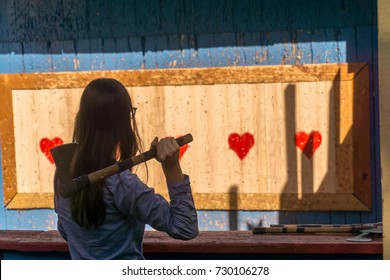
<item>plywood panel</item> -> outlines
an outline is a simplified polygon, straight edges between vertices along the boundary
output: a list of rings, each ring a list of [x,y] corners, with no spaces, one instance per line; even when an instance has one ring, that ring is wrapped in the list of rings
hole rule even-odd
[[[15,141],[16,163],[18,192],[23,193],[35,192],[39,193],[44,192],[53,192],[53,188],[52,183],[53,179],[54,165],[41,150],[40,141],[45,138],[52,140],[57,137],[61,138],[64,143],[71,142],[73,124],[81,94],[82,89],[60,89],[56,90],[16,90],[12,92],[13,98],[13,112]]]
[[[146,150],[155,136],[178,136],[191,132],[194,138],[181,159],[183,170],[191,176],[196,205],[200,209],[290,210],[369,210],[370,190],[355,171],[369,173],[369,154],[360,151],[369,147],[369,140],[359,134],[368,126],[364,121],[368,110],[368,73],[364,64],[352,65],[331,65],[255,67],[243,67],[212,69],[184,69],[180,71],[121,71],[81,73],[77,76],[73,73],[25,75],[3,75],[1,81],[10,88],[5,102],[12,102],[12,113],[3,111],[0,120],[13,119],[14,127],[7,126],[15,140],[15,146],[5,146],[15,151],[16,165],[15,169],[16,179],[5,184],[14,184],[16,194],[43,194],[52,192],[52,181],[54,166],[39,145],[43,138],[53,139],[57,137],[66,142],[71,141],[73,123],[84,82],[99,76],[111,76],[124,82],[137,108],[136,120]],[[144,164],[133,170],[158,192],[166,195],[165,180],[157,161],[149,161],[147,170]],[[21,208],[27,196],[15,196],[14,200],[8,207]],[[354,158],[365,159],[365,163],[358,165],[354,164]],[[357,135],[363,138],[359,141],[353,141]],[[7,140],[9,134],[1,136]]]

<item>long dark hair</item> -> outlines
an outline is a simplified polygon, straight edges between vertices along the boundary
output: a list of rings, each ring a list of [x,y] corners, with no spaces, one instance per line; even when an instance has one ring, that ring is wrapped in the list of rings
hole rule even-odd
[[[120,160],[134,156],[140,149],[142,145],[134,117],[134,110],[131,99],[127,90],[120,82],[114,79],[106,78],[99,78],[89,83],[84,90],[81,97],[79,110],[76,116],[73,141],[79,144],[73,160],[71,171],[73,178],[108,166],[116,162],[116,150],[120,150]],[[103,223],[105,218],[105,208],[103,196],[104,181],[89,185],[90,186],[71,197],[71,210],[74,220],[81,226],[88,229],[96,227]]]

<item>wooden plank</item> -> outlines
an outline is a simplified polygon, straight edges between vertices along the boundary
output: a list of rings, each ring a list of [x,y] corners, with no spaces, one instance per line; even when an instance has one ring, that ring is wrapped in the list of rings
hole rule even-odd
[[[128,68],[126,69],[144,69],[145,67],[145,59],[144,55],[145,49],[145,41],[140,37],[130,37],[129,40],[130,51],[132,55],[131,59],[128,63]]]
[[[325,62],[328,63],[340,63],[338,53],[339,52],[338,48],[337,35],[336,36],[337,31],[335,29],[331,28],[326,28],[325,31],[325,41],[327,46],[326,53]]]
[[[306,211],[305,212],[305,217],[308,213],[307,211],[327,211],[330,209],[336,209],[339,211],[348,211],[352,209],[356,211],[368,211],[369,209],[361,203],[361,201],[351,194],[323,194],[319,195],[315,194],[305,194],[298,200],[296,194],[290,194],[286,193],[280,194],[265,193],[261,194],[255,193],[238,193],[236,196],[236,201],[237,207],[232,207],[231,202],[231,195],[228,193],[211,193],[194,193],[195,204],[199,210],[260,210],[273,210],[277,209],[283,211],[283,210],[294,211]],[[35,200],[33,195],[30,195],[31,205],[39,205],[39,200]],[[168,199],[168,194],[161,191],[158,192]],[[199,182],[199,180],[195,178],[195,183]],[[211,189],[204,189],[207,191],[214,191]],[[13,208],[11,204],[9,207]],[[302,222],[301,220],[296,222]]]
[[[337,45],[337,41],[334,33],[332,29],[327,29],[322,28],[313,30],[312,43],[313,63],[338,63]]]
[[[222,34],[217,34],[213,36],[213,45],[209,46],[210,50],[211,61],[210,66],[212,67],[235,66],[239,64],[239,62],[242,58],[236,54],[235,47],[237,45],[236,38],[236,34],[232,33],[224,33]]]
[[[85,14],[81,14],[78,16],[82,16],[84,21],[85,21],[88,28],[86,29],[87,33],[87,36],[82,38],[99,38],[103,37],[101,36],[102,34],[98,31],[102,30],[102,24],[106,24],[110,25],[110,23],[104,22],[103,21],[102,17],[105,11],[100,7],[100,1],[98,2],[88,2],[86,3],[86,7]]]
[[[189,100],[190,105],[199,100],[199,104],[194,111],[193,115],[196,119],[197,111],[202,112],[200,117],[196,123],[197,127],[202,131],[207,131],[208,136],[204,135],[202,136],[206,137],[206,143],[212,143],[213,141],[211,134],[215,133],[221,136],[223,142],[225,142],[222,137],[227,133],[222,127],[227,124],[230,120],[223,117],[228,110],[234,116],[237,112],[237,108],[231,105],[237,105],[238,96],[232,98],[234,99],[229,104],[229,100],[225,94],[229,91],[226,89],[221,90],[221,87],[214,87],[208,88],[203,91],[199,92],[198,98],[193,98],[197,95],[198,87],[194,87],[192,93],[193,101]],[[205,176],[202,180],[201,184],[205,184],[204,192],[208,192],[213,193],[222,191],[216,177],[211,170],[214,170],[216,174],[224,174],[224,166],[220,164],[220,160],[224,157],[227,151],[221,147],[225,147],[225,143],[212,148],[211,145],[207,145],[204,150],[205,154],[212,154],[214,155],[210,160],[209,166],[205,165],[203,168],[202,173],[204,172]],[[230,181],[236,184],[239,180],[239,176],[236,176],[237,181]],[[197,169],[192,166],[192,173]],[[234,127],[237,127],[239,124],[235,122]],[[226,180],[233,180],[229,176]],[[198,137],[202,137],[198,133]]]
[[[93,71],[105,70],[103,50],[103,39],[99,38],[93,38],[89,40],[91,42],[89,43],[90,49],[90,54],[91,58],[90,63],[90,70]]]
[[[134,9],[136,14],[134,14],[136,21],[136,25],[132,28],[134,28],[130,34],[134,34],[139,36],[144,35],[150,35],[152,38],[152,35],[156,34],[156,29],[158,30],[158,34],[162,34],[161,30],[162,26],[160,15],[161,15],[160,10],[163,6],[161,6],[160,1],[152,0],[154,1],[142,1],[136,0],[133,6],[128,9]],[[170,34],[177,34],[175,32]],[[166,5],[165,8],[169,8]]]
[[[6,73],[9,71],[10,53],[9,43],[0,43],[0,61],[2,61],[2,63],[0,65],[0,73]]]
[[[277,83],[273,84],[264,84],[264,90],[265,124],[266,129],[265,133],[267,156],[266,162],[267,164],[267,193],[279,193],[283,191],[284,182],[287,180],[280,180],[283,175],[285,176],[285,166],[281,167],[281,160],[286,163],[285,154],[281,152],[281,144],[286,140],[281,137],[284,130],[283,121],[282,123],[279,119],[283,113],[284,103],[283,96],[282,87],[281,83]]]
[[[312,110],[316,110],[317,114],[312,118],[316,118],[315,125],[312,129],[321,132],[322,138],[321,149],[316,150],[316,157],[314,162],[316,175],[314,177],[314,192],[319,193],[332,193],[337,192],[336,185],[330,182],[337,182],[335,177],[336,169],[336,160],[335,143],[334,138],[335,126],[333,94],[334,94],[333,87],[334,83],[329,81],[321,83],[316,83],[316,95],[315,106],[312,107]]]
[[[269,65],[277,65],[284,64],[285,46],[285,45],[283,41],[283,35],[280,31],[277,31],[273,32],[265,33],[266,43],[267,61]]]
[[[91,69],[91,60],[90,45],[90,41],[87,39],[80,39],[75,41],[75,50],[76,56],[75,61],[76,67],[78,71],[90,71]]]
[[[0,129],[2,156],[2,167],[4,199],[4,205],[7,205],[17,192],[16,172],[15,151],[14,146],[15,140],[13,131],[14,123],[12,110],[12,90],[0,82],[0,102],[3,106],[0,106]]]
[[[354,95],[353,108],[354,106],[353,121],[354,124],[353,129],[353,142],[354,150],[361,149],[361,147],[367,147],[358,153],[354,153],[353,160],[354,164],[353,169],[354,193],[367,207],[371,208],[371,198],[372,188],[371,184],[370,139],[369,137],[359,137],[362,135],[370,135],[370,111],[369,101],[370,95],[368,73],[368,66],[365,66],[359,73],[354,82]]]
[[[270,66],[227,67],[207,68],[163,69],[136,70],[120,71],[95,71],[88,73],[84,72],[78,73],[74,72],[56,73],[9,74],[0,76],[0,81],[13,89],[66,88],[74,88],[78,85],[97,77],[114,77],[122,81],[125,86],[149,86],[172,85],[194,85],[250,83],[270,83],[279,82],[283,83],[294,82],[337,81],[344,81],[353,80],[355,76],[365,64],[363,63],[358,63],[354,64],[322,64],[300,65]],[[102,66],[97,64],[95,58],[92,58],[91,69],[95,69]],[[39,79],[41,83],[36,83],[34,79]],[[100,53],[95,53],[95,55],[103,55]]]
[[[18,41],[24,41],[28,38],[28,34],[27,23],[29,17],[26,15],[26,11],[28,11],[28,0],[15,0],[14,3],[14,23],[15,21],[14,29],[17,33],[16,37]]]
[[[1,250],[12,250],[28,252],[49,252],[53,251],[60,252],[68,252],[68,246],[64,239],[60,236],[59,232],[55,230],[49,231],[43,231],[21,230],[9,230],[5,231],[0,231],[1,246]]]
[[[180,41],[181,49],[183,56],[183,67],[187,67],[191,68],[199,66],[198,65],[198,61],[197,57],[198,53],[196,49],[196,47],[195,36],[190,34],[190,35],[181,34],[180,37]]]
[[[98,2],[95,4],[99,7],[98,12],[96,15],[96,18],[99,19],[101,25],[97,29],[96,26],[92,25],[93,28],[96,28],[97,33],[101,37],[105,38],[109,37],[109,35],[113,34],[113,24],[116,20],[113,16],[113,2],[111,1],[100,1],[102,2]],[[101,35],[101,34],[106,34],[102,36]]]
[[[7,209],[33,209],[37,208],[44,209],[53,209],[54,207],[53,196],[53,192],[48,192],[44,193],[40,192],[31,192],[27,193],[18,193],[14,195],[11,201],[7,206]]]
[[[69,40],[65,41],[55,41],[51,43],[52,61],[52,69],[57,72],[62,71],[69,71],[78,70],[79,66],[76,57],[74,46],[74,42]]]
[[[381,120],[380,125],[381,151],[382,186],[382,194],[383,208],[382,212],[383,218],[383,249],[384,259],[389,260],[390,258],[390,176],[390,110],[390,82],[389,78],[390,74],[390,20],[389,16],[390,10],[390,2],[385,0],[378,0],[378,17],[379,47],[379,79],[380,101],[380,116]]]
[[[248,231],[202,231],[197,238],[187,241],[176,240],[169,237],[166,233],[153,231],[146,231],[144,235],[143,246],[144,253],[169,253],[236,254],[240,253],[247,254],[279,254],[286,255],[290,254],[294,255],[299,254],[317,254],[321,255],[328,254],[350,254],[357,255],[361,254],[376,255],[382,254],[382,240],[379,238],[374,238],[372,242],[349,242],[345,240],[353,235],[347,234],[329,234],[325,235],[319,234],[274,234],[259,234],[255,235]],[[21,252],[68,252],[68,246],[57,231],[32,231],[7,230],[5,231],[0,231],[0,250],[13,250]]]
[[[338,36],[339,62],[342,63],[348,62],[350,63],[357,62],[356,38],[356,32],[354,27],[348,27],[340,29],[340,33]]]
[[[118,55],[117,53],[116,55],[116,40],[111,38],[106,38],[108,39],[103,39],[102,43],[103,47],[102,48],[104,60],[104,65],[106,70],[118,70],[118,63],[119,59],[117,59]]]
[[[353,169],[352,152],[350,148],[353,143],[353,137],[351,129],[353,124],[353,99],[351,83],[346,83],[334,82],[333,97],[335,116],[335,121],[336,163],[337,192],[351,192],[350,187],[353,183]]]
[[[200,34],[197,38],[197,47],[198,59],[199,67],[211,67],[211,61],[213,60],[211,56],[211,50],[210,52],[211,47],[215,45],[214,40],[214,36],[213,36],[209,34]]]
[[[14,19],[15,13],[15,5],[14,1],[11,2],[7,1],[3,1],[0,5],[0,41],[3,42],[11,42],[16,40],[15,37],[15,32],[11,32],[16,29],[15,28],[15,17]]]
[[[170,55],[171,51],[168,47],[168,36],[158,36],[154,38],[153,39],[154,43],[153,48],[154,49],[150,50],[150,55],[148,55],[145,59],[146,63],[147,62],[149,58],[147,57],[153,58],[153,62],[156,61],[156,66],[154,67],[151,66],[147,68],[169,68],[173,66],[171,63],[172,62],[171,57]],[[154,59],[152,56],[153,54],[155,57]]]
[[[152,36],[146,36],[144,40],[143,46],[144,56],[143,54],[144,63],[144,67],[142,68],[149,69],[153,69],[158,68],[157,59],[157,38]]]
[[[112,2],[113,8],[113,12],[112,16],[116,19],[112,24],[112,36],[116,38],[121,37],[134,36],[139,35],[143,32],[138,29],[137,22],[137,12],[138,10],[136,0],[130,0],[128,1],[116,1]]]
[[[267,153],[268,155],[267,146],[267,133],[266,129],[267,125],[266,122],[262,122],[258,121],[256,129],[257,133],[256,132],[257,146],[257,155],[254,157],[257,158],[257,165],[261,167],[257,170],[258,182],[258,187],[257,191],[263,193],[267,192],[268,186],[267,180],[268,176],[267,165],[269,164],[260,164],[263,163],[267,163]],[[254,92],[258,92],[257,98],[256,102],[252,104],[258,108],[258,113],[257,117],[261,120],[266,118],[266,102],[265,85],[261,84],[256,86]],[[287,172],[287,176],[289,175]]]
[[[131,52],[130,48],[129,39],[125,37],[126,38],[119,38],[115,40],[115,52],[117,55],[117,63],[116,65],[117,69],[115,70],[123,70],[130,69],[130,66],[132,59],[134,56]]]
[[[239,33],[237,34],[236,35],[236,45],[234,49],[234,54],[235,58],[234,63],[235,66],[245,66],[250,65],[246,64],[246,61],[244,47],[244,35],[243,33]]]
[[[183,68],[184,66],[184,50],[182,44],[183,35],[168,35],[168,48],[170,51],[171,61],[169,65],[171,67],[176,67]]]
[[[298,65],[299,64],[309,64],[313,63],[312,50],[312,31],[310,30],[297,30],[296,33],[297,47],[297,51],[296,56]]]
[[[65,1],[62,3],[63,7],[63,11],[60,15],[63,17],[58,21],[63,24],[63,28],[64,32],[59,32],[59,35],[63,35],[63,38],[58,38],[65,40],[76,40],[80,38],[87,38],[88,23],[85,19],[85,15],[87,14],[87,5],[86,1]],[[46,1],[53,5],[55,4],[51,1]],[[53,16],[54,12],[49,15]],[[48,38],[47,36],[44,38]]]
[[[253,33],[249,33],[249,32],[243,34],[244,38],[244,44],[243,48],[245,60],[245,64],[248,65],[255,65],[259,64],[261,38],[259,32]]]
[[[22,43],[14,42],[16,43],[9,43],[10,45],[9,67],[7,73],[17,73],[24,72],[25,70],[23,62],[23,50]]]
[[[1,25],[2,41],[24,41],[32,38],[38,41],[43,41],[48,39],[55,40],[90,38],[100,38],[148,35],[183,34],[214,34],[226,32],[267,32],[271,30],[293,30],[329,27],[330,28],[341,28],[347,26],[374,26],[373,20],[372,1],[360,0],[340,4],[339,0],[325,1],[312,1],[308,3],[291,1],[287,3],[283,0],[265,1],[258,2],[248,1],[233,2],[225,1],[201,1],[197,3],[188,0],[184,1],[150,1],[146,4],[139,0],[120,1],[116,3],[107,3],[103,1],[63,1],[58,3],[48,0],[31,3],[17,0],[10,3],[4,3],[3,15],[7,15]],[[31,5],[35,6],[33,11],[28,9]]]
[[[296,55],[292,52],[297,50],[296,49],[296,36],[294,39],[294,34],[290,32],[285,31],[283,32],[282,33],[282,38],[284,46],[284,53],[282,59],[282,64],[285,65],[292,65],[297,64]]]
[[[296,92],[297,100],[297,113],[296,117],[297,127],[297,132],[303,132],[309,135],[312,131],[316,130],[316,124],[313,122],[317,119],[311,117],[317,114],[312,110],[313,104],[315,100],[313,100],[315,89],[311,88],[316,85],[312,83],[298,83]],[[297,171],[300,175],[298,178],[298,199],[301,199],[300,195],[314,193],[314,167],[315,161],[317,157],[317,153],[310,158],[309,158],[303,153],[299,153],[297,167]]]
[[[158,36],[156,40],[157,49],[157,53],[156,57],[158,68],[170,68],[183,67],[184,62],[183,59],[183,54],[184,50],[182,48],[181,43],[181,39],[176,35],[169,35],[167,36]]]

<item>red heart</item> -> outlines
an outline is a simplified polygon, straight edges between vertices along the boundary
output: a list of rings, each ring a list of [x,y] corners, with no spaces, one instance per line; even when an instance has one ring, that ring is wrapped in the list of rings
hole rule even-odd
[[[52,164],[54,161],[50,152],[50,148],[51,149],[59,145],[61,145],[63,144],[63,140],[61,138],[57,137],[56,137],[51,140],[47,138],[42,138],[40,141],[40,148],[41,150]]]
[[[309,135],[302,131],[295,133],[295,142],[297,147],[310,159],[314,154],[318,147],[321,145],[322,139],[320,132],[316,131],[312,131]]]
[[[239,134],[235,133],[230,134],[228,140],[229,146],[237,155],[242,161],[246,156],[251,148],[253,147],[254,143],[254,136],[247,132],[240,136]]]
[[[181,159],[188,147],[188,144],[186,144],[180,147],[179,157],[179,160],[181,160]]]

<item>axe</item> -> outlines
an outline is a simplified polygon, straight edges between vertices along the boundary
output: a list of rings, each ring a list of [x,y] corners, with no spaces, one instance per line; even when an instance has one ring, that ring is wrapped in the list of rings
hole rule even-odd
[[[56,172],[65,188],[61,191],[60,195],[65,198],[69,197],[81,190],[85,188],[90,184],[95,183],[106,178],[107,177],[125,170],[156,157],[157,152],[155,147],[147,151],[135,156],[117,163],[91,173],[82,175],[75,178],[72,178],[70,171],[71,162],[72,160],[78,145],[77,143],[69,143],[54,147],[50,151],[56,167]],[[191,134],[187,134],[176,139],[175,139],[180,147],[193,141],[193,138]]]

